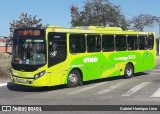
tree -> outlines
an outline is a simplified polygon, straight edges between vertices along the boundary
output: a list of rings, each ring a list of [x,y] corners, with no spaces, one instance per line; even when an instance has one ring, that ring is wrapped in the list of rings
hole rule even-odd
[[[145,27],[150,27],[154,26],[155,23],[159,23],[160,22],[159,17],[153,16],[149,14],[140,14],[140,15],[133,17],[133,19],[131,21],[131,26],[132,26],[134,30],[143,31]]]
[[[19,20],[13,20],[12,24],[11,22],[10,25],[10,37],[14,36],[13,35],[14,29],[18,28],[19,27],[42,27],[42,22],[41,24],[42,19],[36,19],[37,15],[36,15],[32,17],[33,16],[26,14],[28,13],[23,13],[19,16]]]
[[[91,25],[100,26],[112,26],[123,27],[121,28],[126,29],[129,25],[127,20],[126,20],[124,15],[122,15],[121,11],[120,6],[117,6],[109,2],[109,0],[89,0],[85,2],[82,12],[81,10],[80,12],[78,6],[72,5],[70,9],[71,15],[71,25],[74,26],[87,26]]]

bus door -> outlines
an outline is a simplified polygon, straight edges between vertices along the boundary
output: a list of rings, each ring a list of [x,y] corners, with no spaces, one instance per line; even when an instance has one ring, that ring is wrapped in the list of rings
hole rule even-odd
[[[91,80],[100,78],[100,76],[99,72],[100,74],[99,70],[98,57],[94,56],[92,57],[85,57],[84,60],[85,66],[88,72],[88,80]]]
[[[66,39],[66,34],[64,33],[58,33],[52,32],[48,34],[48,63],[49,71],[51,74],[51,85],[57,85],[62,84],[62,76],[63,76],[62,74],[64,70],[64,66],[63,61],[65,61],[67,56],[67,52]]]

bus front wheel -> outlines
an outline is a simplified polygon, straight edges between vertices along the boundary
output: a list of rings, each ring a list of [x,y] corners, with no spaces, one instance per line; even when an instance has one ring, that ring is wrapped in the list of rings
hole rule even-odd
[[[80,80],[81,82],[81,77],[79,72],[80,71],[75,70],[71,71],[68,77],[67,83],[67,87],[76,87],[81,83]]]
[[[125,68],[124,75],[125,78],[128,79],[133,77],[134,75],[134,69],[132,64],[128,63]]]

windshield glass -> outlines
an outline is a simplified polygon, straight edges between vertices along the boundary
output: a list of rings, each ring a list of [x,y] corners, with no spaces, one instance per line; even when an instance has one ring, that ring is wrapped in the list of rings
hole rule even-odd
[[[14,63],[21,64],[36,65],[45,64],[46,60],[45,55],[45,41],[42,39],[36,39],[26,38],[22,39],[21,37],[21,39],[17,38],[16,41],[15,43],[14,41],[13,54],[13,58],[12,62]]]

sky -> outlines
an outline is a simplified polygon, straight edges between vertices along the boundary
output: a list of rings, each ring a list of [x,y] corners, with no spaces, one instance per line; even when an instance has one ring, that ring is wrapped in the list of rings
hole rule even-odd
[[[75,5],[82,9],[85,0],[1,0],[0,7],[0,15],[1,13],[0,20],[0,36],[9,36],[10,32],[9,30],[10,24],[8,24],[13,22],[13,20],[18,20],[23,11],[23,13],[27,13],[33,16],[37,15],[37,19],[42,19],[42,22],[45,26],[46,24],[53,25],[67,27],[67,28],[71,27],[70,20],[71,20],[70,7],[71,5]],[[142,13],[147,14],[149,14],[160,17],[160,1],[158,0],[151,0],[153,1],[147,0],[110,0],[110,2],[116,5],[120,5],[121,7],[122,14],[124,14],[127,19],[131,19],[133,16],[137,16]],[[153,26],[155,27],[150,28],[146,28],[145,31],[147,31],[156,32],[157,38],[159,35],[159,26],[157,25]]]

